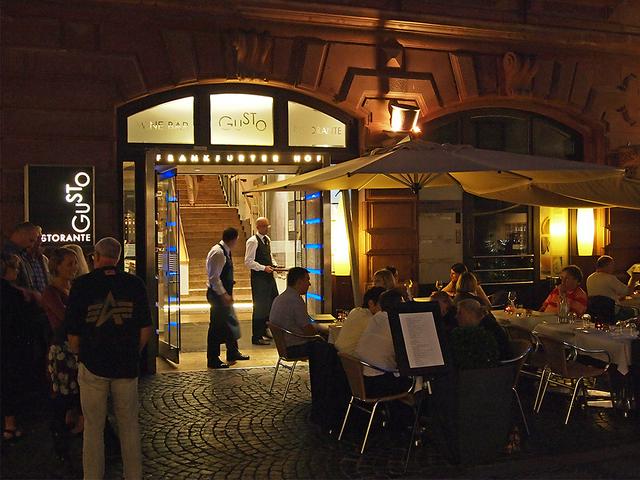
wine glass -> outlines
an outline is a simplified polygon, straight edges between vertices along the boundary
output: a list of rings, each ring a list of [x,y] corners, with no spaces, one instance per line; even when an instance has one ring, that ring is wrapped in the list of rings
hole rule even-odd
[[[442,290],[444,286],[442,281],[440,280],[436,280],[435,285],[437,291],[441,291]]]
[[[508,299],[510,303],[515,305],[515,302],[517,298],[516,292],[514,291],[509,291],[508,294]]]

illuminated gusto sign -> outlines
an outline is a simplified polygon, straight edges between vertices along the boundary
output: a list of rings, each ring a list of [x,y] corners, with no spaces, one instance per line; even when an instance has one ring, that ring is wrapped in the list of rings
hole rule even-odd
[[[211,130],[211,144],[216,145],[241,145],[272,146],[274,142],[273,119],[273,98],[268,96],[235,93],[237,94],[210,94]]]
[[[92,167],[46,166],[27,166],[25,173],[25,194],[27,198],[25,204],[25,215],[28,220],[42,227],[44,244],[55,244],[76,243],[80,245],[91,245],[95,242],[94,233],[94,171]]]

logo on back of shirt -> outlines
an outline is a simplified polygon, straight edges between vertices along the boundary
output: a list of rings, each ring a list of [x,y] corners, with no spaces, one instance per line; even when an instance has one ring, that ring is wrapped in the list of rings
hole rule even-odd
[[[133,302],[127,301],[116,301],[113,296],[112,292],[109,292],[103,303],[94,304],[89,306],[86,321],[88,323],[95,323],[98,328],[110,320],[117,325],[123,325],[124,322],[132,317],[133,311]]]

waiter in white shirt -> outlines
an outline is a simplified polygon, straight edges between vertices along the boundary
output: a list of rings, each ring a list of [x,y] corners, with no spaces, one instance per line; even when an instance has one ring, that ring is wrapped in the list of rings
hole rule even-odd
[[[239,360],[249,360],[248,356],[242,355],[239,350],[237,341],[240,336],[240,328],[233,307],[233,292],[234,278],[231,251],[236,244],[239,234],[237,229],[230,227],[224,230],[221,241],[213,246],[207,255],[206,264],[208,279],[207,300],[211,306],[210,315],[210,323],[208,332],[207,353],[208,367],[216,369],[225,368]],[[220,343],[225,343],[227,348],[227,363],[223,363],[220,358]]]
[[[256,220],[257,233],[249,238],[246,243],[245,264],[251,271],[251,281],[253,308],[252,321],[252,344],[257,345],[269,345],[270,341],[267,335],[266,328],[273,300],[279,295],[273,273],[278,266],[271,252],[271,240],[267,234],[270,227],[269,219],[261,217]]]

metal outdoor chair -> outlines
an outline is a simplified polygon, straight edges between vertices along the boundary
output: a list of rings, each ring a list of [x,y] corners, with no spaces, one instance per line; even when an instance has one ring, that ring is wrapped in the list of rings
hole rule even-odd
[[[362,361],[350,355],[343,353],[338,353],[350,386],[352,394],[338,438],[340,441],[344,432],[352,407],[355,407],[365,412],[371,414],[369,420],[365,435],[360,451],[363,455],[376,411],[379,404],[399,400],[409,399],[414,386],[412,385],[410,389],[397,394],[379,397],[368,397],[365,388],[363,368],[365,366],[381,372],[388,373],[388,371]],[[367,408],[369,405],[373,405],[371,409]]]
[[[528,355],[525,359],[521,371],[523,375],[529,376],[541,379],[543,371],[547,363],[545,355],[540,342],[536,334],[523,327],[516,325],[506,325],[504,327],[510,341],[521,340],[528,342],[532,348]]]
[[[553,384],[572,390],[572,397],[564,424],[568,423],[578,391],[581,390],[586,405],[588,394],[584,379],[595,379],[602,376],[607,372],[611,362],[610,354],[605,350],[595,350],[587,349],[543,335],[538,335],[546,352],[547,364],[544,370],[536,398],[535,412],[539,413],[549,385],[554,377],[561,380],[569,380],[570,386],[558,381]],[[581,353],[606,355],[607,361],[604,367],[597,367],[580,363],[574,359]],[[611,404],[614,406],[614,396],[610,393]]]
[[[530,353],[532,349],[532,345],[529,341],[521,339],[514,339],[509,342],[513,358],[507,360],[501,361],[501,365],[513,365],[514,369],[514,377],[512,390],[521,414],[522,420],[528,436],[530,431],[517,388],[518,383],[523,365],[527,357]]]
[[[278,371],[280,366],[291,371],[290,372],[285,390],[283,394],[282,400],[285,401],[293,376],[297,363],[303,361],[308,361],[308,356],[298,357],[288,357],[287,352],[286,336],[304,339],[310,341],[326,341],[319,335],[303,335],[295,333],[267,321],[267,325],[271,331],[278,354],[278,359],[276,363],[273,377],[269,391],[271,394],[275,383]],[[290,367],[285,362],[293,363]]]

